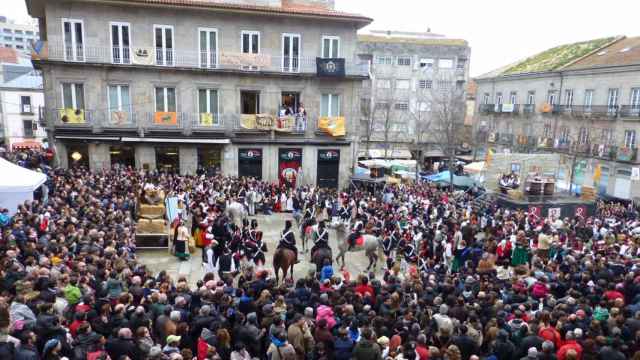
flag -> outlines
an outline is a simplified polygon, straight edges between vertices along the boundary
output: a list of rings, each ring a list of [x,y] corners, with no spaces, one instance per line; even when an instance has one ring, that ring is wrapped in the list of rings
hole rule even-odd
[[[76,124],[85,124],[84,110],[78,109],[67,108],[59,110],[59,114],[61,121],[65,123]]]
[[[488,148],[485,160],[486,164],[487,167],[493,159],[494,151],[492,148]]]
[[[593,178],[594,183],[599,183],[601,178],[601,172],[602,174],[601,165],[599,164],[595,167]]]
[[[200,125],[205,126],[213,126],[214,124],[214,115],[211,113],[201,113],[200,116]]]
[[[318,123],[318,128],[331,135],[335,137],[343,136],[346,134],[345,123],[345,117],[320,117]]]

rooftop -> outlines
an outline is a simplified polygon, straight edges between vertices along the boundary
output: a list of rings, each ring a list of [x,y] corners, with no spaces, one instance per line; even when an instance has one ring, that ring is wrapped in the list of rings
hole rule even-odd
[[[437,45],[460,46],[468,46],[467,41],[462,39],[454,39],[437,37],[431,38],[408,37],[394,36],[384,36],[365,34],[358,34],[358,41],[363,42],[376,43],[403,44],[426,45]]]
[[[564,70],[572,70],[610,66],[620,66],[640,64],[640,37],[632,37],[628,38],[623,38],[607,47],[588,56],[578,60],[563,69]]]
[[[612,45],[624,38],[622,37],[608,37],[562,45],[549,49],[517,62],[507,65],[478,77],[479,79],[513,75],[536,73],[541,73],[563,69],[592,56],[599,51]]]

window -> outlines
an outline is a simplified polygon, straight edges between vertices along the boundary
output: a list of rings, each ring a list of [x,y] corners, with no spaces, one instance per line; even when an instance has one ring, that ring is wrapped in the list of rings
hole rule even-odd
[[[432,87],[432,80],[419,80],[419,88],[424,89],[431,89]]]
[[[377,88],[384,89],[390,89],[391,87],[391,80],[387,79],[381,79],[377,81]]]
[[[579,129],[578,142],[580,144],[587,144],[589,141],[589,132],[587,128],[586,127],[582,127]]]
[[[584,101],[584,105],[586,109],[590,109],[592,105],[594,93],[594,90],[588,89],[586,91],[585,89]]]
[[[260,114],[260,91],[240,91],[241,105],[241,114]]]
[[[453,68],[453,60],[451,59],[439,59],[438,63],[438,67],[441,69],[449,69]]]
[[[109,105],[109,111],[111,115],[114,112],[130,112],[130,93],[128,85],[109,85],[108,89]]]
[[[570,135],[570,131],[569,127],[565,126],[564,125],[561,129],[559,142],[562,144],[567,144],[569,141]]]
[[[499,93],[496,93],[496,100],[495,104],[499,105],[503,103],[503,96],[501,92],[497,92]]]
[[[602,130],[601,135],[601,139],[600,139],[603,145],[611,145],[613,142],[613,129],[607,128],[603,129]]]
[[[212,114],[213,117],[212,122],[214,124],[218,124],[219,119],[218,98],[218,93],[217,89],[198,89],[198,106],[200,114]]]
[[[444,91],[448,90],[452,88],[452,83],[451,81],[443,80],[439,80],[438,83],[438,89],[442,91]]]
[[[11,34],[12,32],[12,30],[7,28],[4,28],[3,31],[5,33]]]
[[[260,32],[256,31],[241,31],[241,47],[242,53],[247,54],[260,54]],[[241,68],[244,70],[258,70],[258,66],[254,65],[243,65]]]
[[[156,65],[167,66],[174,66],[174,55],[173,26],[165,25],[154,25],[155,40],[156,56]]]
[[[18,42],[22,42],[23,40],[23,38],[21,37],[15,37],[15,41]]]
[[[34,34],[33,31],[26,31],[25,34],[28,35],[33,35]]]
[[[31,101],[31,97],[29,96],[21,96],[20,99],[21,113],[32,113]]]
[[[23,120],[23,136],[25,137],[29,137],[29,138],[34,136],[34,124],[32,120]]]
[[[513,91],[510,94],[510,99],[509,97],[510,103],[511,104],[517,104],[518,102],[517,96],[517,92]]]
[[[528,91],[527,96],[527,104],[530,105],[535,105],[535,91]]]
[[[391,56],[377,56],[376,59],[376,64],[381,65],[391,65],[393,61]]]
[[[130,25],[127,23],[114,23],[110,23],[111,27],[112,58],[112,62],[116,64],[130,64]]]
[[[321,94],[321,103],[320,116],[325,117],[333,117],[340,116],[340,98],[338,94]]]
[[[84,41],[83,24],[82,20],[62,19],[63,33],[63,40],[65,48],[65,61],[84,61]]]
[[[461,58],[459,58],[456,65],[456,69],[460,70],[464,70],[466,67],[466,65],[467,59]]]
[[[565,92],[564,104],[568,107],[570,107],[573,105],[574,93],[573,89],[566,89]]]
[[[300,35],[296,34],[283,34],[283,62],[282,64],[284,72],[299,72],[301,39]]]
[[[218,63],[218,34],[217,29],[205,28],[199,28],[198,31],[199,37],[200,67],[205,68],[216,68]]]
[[[636,110],[640,109],[640,88],[632,88],[631,91],[630,101],[630,105],[632,109]]]
[[[22,30],[16,29],[15,32],[15,34],[23,34],[23,31]]]
[[[401,111],[407,111],[409,107],[409,104],[405,102],[400,102],[395,104],[395,109]]]
[[[68,109],[84,109],[84,99],[83,84],[77,83],[62,83],[62,92],[63,108]]]
[[[4,36],[4,40],[7,41],[11,41],[14,39],[10,36]]]
[[[490,95],[489,93],[485,93],[484,92],[483,97],[482,103],[486,105],[487,104],[489,104]]]
[[[552,128],[551,124],[545,124],[543,128],[543,137],[548,138],[550,137],[552,132]]]
[[[547,96],[547,103],[551,105],[554,105],[556,102],[556,91],[554,90],[549,90]]]
[[[423,68],[428,69],[432,69],[434,64],[434,59],[428,58],[423,58],[421,59],[420,60],[420,67]]]
[[[397,60],[397,65],[400,66],[410,66],[411,64],[411,58],[409,57],[398,57]]]
[[[377,102],[375,105],[375,109],[379,110],[383,110],[388,108],[389,104],[385,102]]]
[[[636,134],[635,130],[625,130],[624,135],[624,147],[629,148],[635,148],[636,144]]]
[[[24,49],[24,46],[22,45],[16,45],[16,49]]]
[[[396,80],[395,83],[396,89],[401,89],[405,90],[410,88],[410,80]]]
[[[176,104],[176,89],[172,87],[155,87],[155,94],[156,112],[176,112],[177,107]]]
[[[340,38],[335,36],[323,36],[322,41],[322,58],[339,58],[340,48]]]
[[[618,102],[618,98],[619,92],[617,88],[613,88],[608,90],[608,97],[607,104],[608,108],[610,111],[615,109],[616,107],[617,109]]]

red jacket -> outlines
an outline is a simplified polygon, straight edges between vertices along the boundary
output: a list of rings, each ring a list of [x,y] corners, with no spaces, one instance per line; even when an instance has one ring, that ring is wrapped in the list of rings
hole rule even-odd
[[[539,330],[538,335],[545,340],[551,341],[554,344],[555,348],[559,349],[562,345],[562,339],[560,333],[554,328],[550,326],[546,327],[544,327]]]
[[[198,337],[197,348],[197,359],[199,360],[203,360],[206,358],[208,351],[209,346],[207,342],[201,337]]]
[[[366,284],[361,284],[357,286],[356,285],[355,292],[364,298],[366,293],[371,297],[372,302],[375,301],[375,294],[373,289],[370,285]]]
[[[560,347],[557,353],[557,356],[558,360],[565,360],[567,352],[571,349],[575,350],[577,354],[577,360],[581,360],[582,352],[582,346],[579,344],[574,340],[568,340],[564,345]]]

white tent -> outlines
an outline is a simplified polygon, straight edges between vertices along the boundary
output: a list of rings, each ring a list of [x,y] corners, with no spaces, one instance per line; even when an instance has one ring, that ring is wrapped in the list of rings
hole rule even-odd
[[[13,214],[17,211],[17,206],[27,200],[33,200],[33,192],[46,181],[47,177],[45,174],[33,171],[14,164],[4,159],[0,158],[0,192],[0,207],[9,209],[9,214]]]

